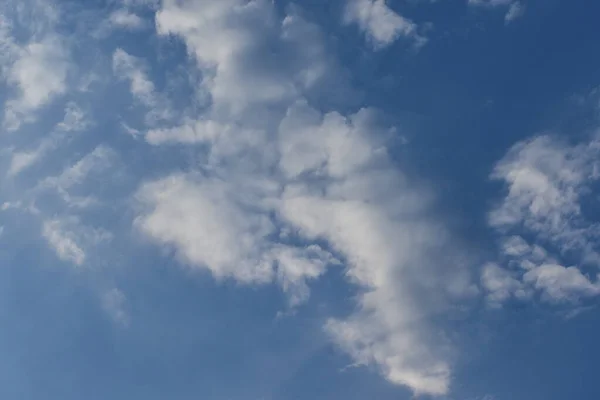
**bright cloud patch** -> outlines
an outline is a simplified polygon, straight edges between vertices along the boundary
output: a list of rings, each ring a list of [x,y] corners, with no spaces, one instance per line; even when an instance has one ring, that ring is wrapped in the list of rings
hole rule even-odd
[[[483,276],[483,285],[489,290],[491,301],[505,300],[514,295],[522,297],[523,293],[535,290],[541,293],[543,300],[554,302],[576,302],[581,299],[597,295],[600,287],[596,272],[584,272],[583,267],[587,266],[596,269],[600,261],[598,242],[600,227],[596,221],[587,216],[589,203],[595,201],[589,195],[598,178],[598,143],[595,139],[588,143],[575,146],[570,145],[548,136],[544,136],[515,145],[495,167],[492,178],[503,181],[507,186],[506,197],[489,213],[489,224],[503,236],[501,250],[509,269],[505,271],[496,266],[487,266]]]
[[[375,48],[381,48],[389,45],[401,36],[407,37],[413,39],[419,46],[425,43],[425,38],[421,36],[417,33],[417,25],[413,22],[405,18],[393,10],[386,4],[386,0],[347,0],[347,4],[344,17],[344,22],[348,24],[353,23],[357,24],[359,28],[368,38],[372,43]]]
[[[143,210],[137,220],[138,228],[155,241],[173,247],[180,260],[192,266],[205,268],[218,278],[232,278],[245,283],[279,282],[292,297],[292,305],[307,299],[307,282],[322,275],[328,265],[340,264],[331,253],[317,244],[324,240],[344,261],[349,281],[361,289],[356,312],[343,320],[330,320],[325,328],[339,346],[358,363],[375,366],[393,383],[404,385],[418,393],[445,394],[450,385],[451,366],[446,342],[433,333],[434,319],[445,311],[446,299],[470,294],[469,278],[442,226],[428,217],[430,194],[419,189],[393,165],[386,151],[387,130],[378,125],[376,113],[368,108],[346,116],[336,112],[321,113],[304,98],[335,64],[328,61],[318,29],[293,13],[280,20],[270,2],[229,0],[224,2],[199,1],[179,3],[167,1],[157,13],[158,31],[180,35],[201,69],[203,84],[198,90],[209,94],[210,105],[199,120],[187,119],[177,126],[148,130],[146,140],[152,144],[202,145],[208,155],[192,173],[176,174],[143,185],[137,195]],[[371,5],[370,19],[361,21],[375,26],[381,17],[390,27],[374,33],[378,43],[392,40],[398,33],[413,34],[413,26],[377,2]],[[280,52],[265,52],[266,45]],[[444,261],[432,254],[445,254]],[[293,49],[304,49],[292,57]],[[295,59],[289,64],[287,54]]]
[[[16,49],[15,60],[7,69],[5,75],[6,81],[18,91],[16,97],[5,105],[4,124],[8,130],[17,130],[23,120],[32,120],[34,111],[51,101],[54,97],[65,92],[66,88],[67,69],[68,65],[66,52],[59,38],[53,37],[47,37],[38,42],[31,42],[21,48]]]

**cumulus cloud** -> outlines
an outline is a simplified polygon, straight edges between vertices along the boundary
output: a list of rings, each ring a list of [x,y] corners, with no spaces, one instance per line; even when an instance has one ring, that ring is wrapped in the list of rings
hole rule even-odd
[[[33,112],[47,104],[57,96],[64,93],[67,89],[68,53],[60,38],[55,36],[49,36],[39,41],[33,41],[18,49],[15,61],[5,70],[5,78],[9,84],[17,89],[17,97],[6,102],[4,113],[4,125],[7,130],[17,130],[23,121],[30,121],[34,119]]]
[[[101,297],[102,308],[113,320],[117,324],[125,327],[129,325],[130,317],[127,311],[127,299],[124,293],[117,288],[113,288],[104,292]]]
[[[555,264],[544,264],[527,272],[524,276],[524,281],[531,284],[537,289],[542,290],[550,301],[575,301],[582,297],[591,297],[600,294],[600,284],[596,278],[593,284],[589,278],[582,273],[577,267],[566,267]]]
[[[119,4],[123,8],[118,8],[103,18],[96,28],[92,33],[92,36],[99,39],[105,39],[110,37],[110,35],[118,31],[127,31],[131,32],[144,30],[150,26],[150,23],[139,15],[136,9],[141,7],[129,6],[125,4]]]
[[[388,46],[401,36],[410,38],[415,41],[418,46],[424,45],[426,39],[418,33],[418,28],[415,23],[399,14],[393,10],[387,5],[386,0],[347,0],[343,21],[347,24],[357,24],[359,28],[367,37],[376,49]]]
[[[550,136],[541,136],[516,144],[496,166],[491,177],[504,183],[507,187],[506,195],[489,213],[489,223],[500,234],[501,240],[500,250],[509,270],[503,271],[497,266],[493,268],[495,280],[501,284],[486,284],[491,276],[490,268],[484,269],[483,282],[493,301],[509,299],[510,295],[522,290],[535,290],[541,293],[542,300],[562,303],[575,302],[598,294],[598,278],[584,273],[584,266],[600,267],[600,258],[597,246],[600,228],[597,221],[587,215],[585,204],[590,201],[589,194],[598,177],[598,152],[600,148],[596,139],[577,145],[571,145]],[[564,266],[574,260],[578,265]]]
[[[508,189],[505,198],[490,212],[489,221],[492,226],[503,231],[507,231],[519,225],[552,243],[562,252],[571,250],[583,251],[586,259],[596,259],[597,255],[593,241],[599,227],[587,220],[582,210],[582,203],[587,193],[588,188],[597,178],[597,157],[600,147],[596,140],[577,146],[571,146],[549,136],[542,136],[529,141],[517,143],[496,166],[491,177],[506,183]]]
[[[103,145],[100,145],[84,156],[74,164],[64,169],[62,173],[55,177],[50,177],[45,180],[46,185],[60,188],[64,190],[80,183],[93,171],[105,170],[110,164],[110,160],[114,153],[113,150]]]
[[[474,293],[462,254],[442,224],[430,215],[434,196],[402,173],[391,160],[386,147],[391,130],[380,123],[375,110],[365,108],[352,113],[322,112],[311,105],[308,95],[324,77],[338,74],[318,29],[292,11],[280,18],[272,3],[266,0],[186,1],[166,1],[155,15],[159,34],[180,36],[204,77],[199,90],[210,100],[200,117],[183,119],[179,124],[147,130],[145,140],[156,146],[195,146],[205,154],[191,171],[175,173],[143,184],[137,193],[139,208],[136,226],[145,236],[173,251],[183,263],[209,272],[218,279],[233,279],[248,284],[279,283],[294,306],[307,299],[310,281],[322,275],[328,266],[343,263],[348,279],[358,290],[356,310],[345,318],[328,320],[325,328],[335,343],[357,363],[375,367],[393,384],[405,385],[417,393],[442,394],[448,391],[451,374],[451,345],[436,331],[437,319],[443,319],[449,299],[461,299]],[[413,28],[390,28],[407,35],[413,35]],[[394,34],[386,31],[378,39],[390,40]],[[375,3],[375,17],[383,5]]]

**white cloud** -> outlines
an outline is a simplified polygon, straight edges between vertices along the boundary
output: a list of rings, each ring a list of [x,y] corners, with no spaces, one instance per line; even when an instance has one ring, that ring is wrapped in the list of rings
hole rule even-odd
[[[111,1],[127,8],[134,8],[143,9],[145,8],[154,9],[158,7],[160,3],[160,0],[111,0]]]
[[[481,283],[487,294],[487,299],[491,305],[497,307],[514,296],[518,298],[525,298],[529,296],[526,286],[512,273],[506,269],[494,264],[488,264],[484,266],[481,278]]]
[[[347,0],[344,19],[345,24],[356,23],[360,30],[365,33],[376,49],[390,45],[392,43],[401,36],[408,37],[415,41],[418,46],[424,45],[426,39],[418,34],[418,28],[415,23],[405,18],[393,10],[386,4],[386,0]]]
[[[543,301],[554,303],[577,302],[582,299],[599,295],[597,277],[591,278],[582,273],[584,265],[600,266],[598,239],[600,232],[598,222],[588,218],[583,204],[587,201],[591,186],[598,178],[598,154],[600,147],[596,139],[574,146],[548,136],[541,136],[515,145],[495,167],[491,177],[504,182],[507,187],[506,197],[489,213],[489,223],[501,236],[500,250],[507,271],[495,266],[493,278],[498,285],[485,285],[491,276],[491,268],[485,268],[482,279],[492,301],[501,302],[520,290],[535,290],[540,293]],[[576,260],[577,265],[566,267],[561,260]],[[498,290],[499,285],[506,290]]]
[[[119,47],[113,54],[112,66],[114,72],[118,78],[129,81],[130,86],[130,90],[133,96],[143,104],[149,107],[155,106],[156,98],[155,87],[152,81],[148,77],[144,63],[140,59],[129,54]]]
[[[527,272],[524,276],[524,281],[531,284],[537,289],[542,290],[549,300],[557,302],[564,301],[575,301],[581,298],[588,297],[592,297],[600,294],[600,282],[596,279],[594,284],[576,267],[564,267],[560,265],[552,264],[544,264]]]
[[[508,187],[508,192],[502,202],[490,212],[489,219],[491,226],[502,231],[507,231],[521,226],[557,246],[560,252],[575,250],[584,252],[584,258],[598,259],[593,239],[599,227],[591,222],[587,221],[581,210],[581,203],[591,182],[597,179],[596,172],[598,165],[597,157],[600,147],[595,140],[583,145],[571,146],[545,135],[529,141],[517,143],[496,166],[491,176],[493,179],[505,182]]]
[[[12,156],[9,168],[7,172],[7,176],[11,177],[16,175],[27,168],[36,163],[41,156],[44,151],[44,147],[39,147],[34,150],[14,153]]]
[[[43,227],[42,234],[50,246],[61,260],[67,261],[79,266],[83,265],[86,256],[84,251],[77,242],[77,235],[66,227],[65,221],[58,219],[55,219],[44,222]]]
[[[523,16],[525,12],[525,5],[521,1],[513,0],[468,0],[468,4],[475,6],[480,6],[492,8],[499,7],[504,7],[508,9],[505,15],[505,22],[509,23]]]
[[[46,185],[58,187],[63,189],[67,189],[82,182],[88,175],[91,171],[100,171],[108,168],[111,164],[111,160],[114,156],[114,151],[104,145],[100,145],[87,154],[71,166],[67,167],[59,176],[46,178]]]
[[[513,2],[510,6],[505,16],[505,19],[506,23],[509,23],[524,15],[525,11],[525,6],[520,2]]]
[[[63,120],[57,125],[57,129],[64,132],[74,132],[83,131],[91,125],[91,121],[83,110],[74,102],[71,101],[67,103],[64,112],[65,114]]]
[[[78,208],[85,208],[92,204],[96,203],[97,199],[93,196],[81,196],[73,194],[73,189],[82,184],[91,175],[96,175],[109,169],[115,162],[117,158],[115,151],[110,148],[103,145],[99,145],[90,152],[73,164],[67,167],[58,176],[49,176],[42,180],[36,188],[36,191],[51,189],[56,191],[60,195],[68,206]]]
[[[6,102],[4,113],[4,126],[9,130],[17,130],[23,121],[30,121],[35,118],[33,112],[52,101],[55,97],[64,93],[67,88],[67,74],[69,66],[68,53],[66,48],[59,37],[50,35],[39,41],[33,41],[19,49],[14,61],[5,71],[5,80],[17,89],[17,97]]]
[[[225,182],[204,180],[196,182],[185,176],[173,176],[143,186],[138,196],[142,203],[150,208],[148,214],[140,218],[137,222],[141,230],[158,241],[175,245],[181,258],[188,263],[207,267],[218,279],[231,276],[243,282],[266,282],[272,279],[273,270],[264,254],[268,245],[265,238],[274,233],[274,226],[268,217],[259,210],[255,213],[244,212],[243,199],[235,199],[236,192]]]
[[[281,243],[273,243],[270,237],[277,234],[275,225],[269,216],[268,198],[275,195],[277,186],[267,181],[250,185],[240,183],[240,186],[227,182],[183,175],[174,175],[167,178],[144,185],[137,194],[138,199],[145,210],[135,222],[139,229],[155,241],[172,246],[182,261],[193,267],[206,268],[218,279],[232,278],[245,283],[266,283],[276,280],[280,281],[291,297],[292,304],[296,304],[306,299],[308,292],[305,280],[317,278],[324,272],[327,265],[336,261],[332,255],[315,245],[304,248],[291,247]]]
[[[309,281],[322,275],[328,265],[343,262],[349,282],[358,286],[357,309],[345,318],[329,320],[326,327],[335,343],[358,363],[376,367],[391,383],[407,386],[417,393],[442,394],[449,390],[451,371],[450,346],[438,332],[438,319],[444,320],[449,301],[475,293],[461,253],[442,225],[430,217],[432,195],[407,179],[390,160],[385,147],[388,130],[379,126],[375,111],[364,109],[346,116],[337,112],[323,113],[313,108],[303,96],[318,86],[324,77],[338,74],[318,29],[292,12],[280,21],[272,2],[266,0],[180,1],[165,0],[155,16],[159,34],[179,35],[204,76],[201,89],[210,99],[203,113],[195,119],[184,119],[174,126],[148,130],[145,140],[156,146],[168,144],[193,145],[206,150],[209,157],[201,157],[192,172],[172,174],[141,186],[136,196],[140,206],[135,226],[150,239],[174,251],[178,259],[193,268],[205,269],[218,279],[233,279],[249,284],[279,283],[294,305],[306,300]],[[401,34],[417,36],[412,27],[397,28]],[[319,246],[325,242],[338,257]]]
[[[7,172],[7,176],[14,177],[24,170],[39,162],[47,153],[58,147],[60,143],[64,140],[66,133],[84,130],[91,123],[79,106],[70,101],[65,108],[65,114],[64,118],[48,136],[42,139],[36,148],[32,149],[13,152],[10,164]]]
[[[451,369],[444,341],[432,333],[431,318],[445,308],[445,299],[467,295],[471,290],[468,277],[460,264],[443,227],[428,219],[429,195],[412,186],[406,178],[391,165],[381,139],[382,133],[373,126],[368,109],[346,118],[336,113],[322,115],[300,103],[289,110],[280,127],[282,171],[296,183],[288,185],[283,194],[280,212],[285,221],[307,239],[324,239],[345,258],[348,278],[362,288],[357,311],[345,319],[328,321],[327,329],[341,348],[352,356],[357,363],[375,365],[390,382],[407,386],[417,393],[442,394],[448,391]],[[443,266],[435,254],[444,254],[447,265]]]
[[[326,71],[332,61],[325,49],[319,29],[292,12],[280,21],[271,2],[267,0],[254,0],[249,2],[240,0],[204,1],[187,1],[181,2],[166,0],[156,16],[157,31],[163,35],[171,34],[178,35],[185,41],[189,53],[194,56],[202,71],[202,88],[208,96],[215,119],[234,114],[259,121],[266,106],[273,106],[270,112],[285,110],[287,104],[293,103],[303,91],[317,88],[324,76],[332,71]],[[332,73],[332,82],[336,77]]]
[[[43,221],[42,230],[42,234],[50,247],[61,260],[69,262],[77,266],[82,266],[88,262],[88,251],[103,242],[109,242],[112,238],[112,234],[102,229],[95,228],[82,224],[79,218],[75,216],[57,216]]]
[[[91,35],[96,38],[103,39],[108,37],[116,31],[140,31],[146,29],[149,25],[148,21],[138,15],[135,10],[132,10],[133,7],[125,6],[125,7],[117,9],[106,16],[98,25]]]
[[[115,27],[132,30],[137,30],[141,29],[145,27],[145,21],[140,17],[136,14],[129,11],[125,9],[115,10],[108,18],[110,26]]]
[[[232,134],[237,134],[244,129],[233,125],[226,125],[213,120],[195,120],[174,128],[151,129],[146,134],[146,139],[150,144],[157,145],[169,143],[191,144],[202,143],[213,143],[223,136],[227,136],[231,137]]]
[[[515,1],[513,0],[468,0],[468,3],[472,5],[485,6],[495,7],[496,6],[505,6],[509,5]]]

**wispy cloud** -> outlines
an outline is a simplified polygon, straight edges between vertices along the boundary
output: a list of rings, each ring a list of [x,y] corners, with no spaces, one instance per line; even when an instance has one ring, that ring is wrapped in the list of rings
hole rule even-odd
[[[129,82],[132,95],[143,104],[149,107],[154,106],[156,99],[155,88],[153,82],[148,78],[145,66],[142,61],[119,48],[113,54],[112,64],[114,72],[118,78],[126,80]]]
[[[84,251],[77,242],[76,234],[68,229],[66,221],[63,221],[59,219],[55,219],[44,222],[42,234],[47,240],[49,245],[56,253],[59,258],[72,263],[78,266],[82,266],[85,260],[86,256]]]
[[[412,21],[404,17],[389,7],[385,0],[347,0],[347,3],[343,19],[346,24],[357,24],[359,28],[367,37],[375,49],[377,49],[388,46],[400,37],[406,37],[414,40],[417,46],[422,46],[426,41],[425,37],[421,36],[418,32],[418,26]]]
[[[84,266],[89,258],[87,252],[102,243],[112,240],[112,234],[102,229],[90,227],[82,223],[78,217],[74,216],[63,216],[61,217],[53,217],[44,221],[42,227],[42,235],[46,239],[49,246],[56,254],[61,259],[79,267]]]

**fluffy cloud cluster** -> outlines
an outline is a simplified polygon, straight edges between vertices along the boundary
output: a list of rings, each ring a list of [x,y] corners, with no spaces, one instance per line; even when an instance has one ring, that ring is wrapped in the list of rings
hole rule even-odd
[[[489,293],[491,303],[498,304],[514,296],[518,298],[529,298],[539,292],[543,301],[558,302],[575,302],[600,293],[600,284],[595,271],[600,264],[598,241],[600,226],[589,213],[589,206],[595,201],[590,194],[598,178],[598,158],[600,147],[596,138],[585,144],[573,146],[547,135],[516,144],[496,166],[491,177],[504,182],[507,187],[506,197],[489,213],[489,223],[501,236],[501,253],[506,262],[503,267],[495,264],[488,265],[484,268],[482,283]]]
[[[443,226],[431,216],[432,194],[405,176],[391,160],[386,148],[391,130],[379,123],[377,112],[366,107],[348,115],[333,111],[323,112],[311,105],[311,96],[329,76],[337,75],[336,64],[329,56],[319,29],[292,10],[281,18],[269,0],[174,1],[165,0],[155,16],[158,33],[177,36],[184,41],[203,78],[198,90],[209,100],[200,117],[185,117],[180,124],[149,129],[144,136],[149,144],[164,147],[165,151],[193,145],[203,155],[194,169],[144,183],[137,194],[140,210],[135,226],[154,241],[173,249],[178,259],[189,266],[206,270],[219,279],[233,279],[248,284],[279,283],[295,306],[309,297],[309,281],[322,275],[329,266],[343,264],[349,281],[359,288],[357,310],[346,318],[330,320],[325,327],[335,342],[359,364],[375,366],[389,381],[411,388],[415,393],[442,394],[449,390],[451,371],[451,345],[433,328],[446,309],[448,298],[460,298],[473,292],[461,255]],[[371,3],[371,15],[384,16],[394,26],[398,21],[380,1]],[[387,31],[376,31],[378,41],[390,41],[396,34],[393,26]],[[368,27],[375,23],[362,15],[358,21]],[[408,25],[397,32],[411,33],[415,30]]]

